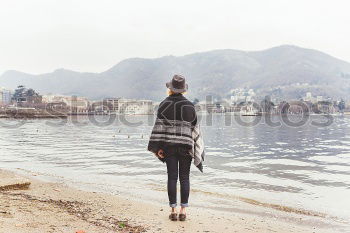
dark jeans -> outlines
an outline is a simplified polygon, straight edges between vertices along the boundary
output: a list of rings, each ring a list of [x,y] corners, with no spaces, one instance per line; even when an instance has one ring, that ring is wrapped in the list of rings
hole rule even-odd
[[[170,207],[177,207],[177,181],[179,176],[180,181],[181,195],[181,207],[188,207],[188,203],[190,188],[189,176],[192,157],[188,155],[186,155],[179,153],[174,154],[170,153],[171,154],[166,155],[165,161],[167,165],[168,181],[168,185],[167,183],[169,201]]]

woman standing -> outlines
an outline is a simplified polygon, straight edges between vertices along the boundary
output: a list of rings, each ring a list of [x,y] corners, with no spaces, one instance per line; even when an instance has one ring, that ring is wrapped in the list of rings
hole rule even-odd
[[[203,173],[202,161],[204,161],[204,149],[203,142],[200,131],[194,106],[190,101],[186,99],[183,95],[188,89],[184,76],[179,75],[175,75],[171,81],[166,84],[169,96],[165,100],[160,103],[157,114],[157,118],[149,141],[148,150],[154,153],[161,161],[165,162],[167,166],[168,180],[167,187],[168,191],[169,203],[171,210],[169,217],[172,221],[178,220],[176,207],[177,205],[177,180],[180,179],[181,197],[179,220],[186,221],[186,207],[188,207],[188,202],[190,190],[189,176],[191,163],[192,159],[194,163]]]

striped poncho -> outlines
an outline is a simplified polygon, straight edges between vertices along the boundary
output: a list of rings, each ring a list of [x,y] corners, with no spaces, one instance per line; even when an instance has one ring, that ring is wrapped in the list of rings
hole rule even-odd
[[[204,145],[202,136],[193,105],[181,95],[182,96],[171,96],[161,103],[158,112],[156,121],[151,134],[148,146],[148,150],[156,154],[160,150],[170,146],[183,148],[189,152],[193,159],[194,164],[199,170],[203,172],[204,150]],[[177,114],[180,110],[184,111],[180,114],[183,119],[176,119]],[[191,117],[194,119],[191,122]]]

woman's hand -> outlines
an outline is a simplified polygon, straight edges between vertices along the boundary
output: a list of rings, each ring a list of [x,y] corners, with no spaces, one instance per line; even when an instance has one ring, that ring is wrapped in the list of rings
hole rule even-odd
[[[162,149],[159,149],[158,153],[157,151],[157,156],[160,158],[164,158],[165,156],[164,151]]]

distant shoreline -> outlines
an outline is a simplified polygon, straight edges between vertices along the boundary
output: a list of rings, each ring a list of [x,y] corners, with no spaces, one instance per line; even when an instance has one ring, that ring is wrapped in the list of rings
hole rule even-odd
[[[86,113],[82,113],[74,114],[76,113],[61,114],[63,115],[48,113],[31,114],[25,113],[5,114],[0,112],[0,119],[46,119],[63,118],[67,118],[73,116],[93,116],[91,115],[100,116],[120,115],[123,116],[145,116],[156,115],[154,114],[106,114]],[[260,114],[243,114],[231,112],[227,112],[225,113],[198,113],[198,115],[230,115],[234,116],[251,117],[260,117],[268,115],[275,116],[299,116],[304,114],[275,114],[277,113],[269,114],[264,113]],[[350,112],[344,112],[346,113],[338,114],[318,114],[314,113],[310,114],[306,114],[304,115],[313,116],[350,116]]]
[[[67,118],[73,116],[93,116],[91,115],[100,116],[120,115],[127,116],[142,116],[155,115],[153,114],[122,114],[118,113],[118,114],[113,113],[109,114],[101,114],[92,112],[90,113],[65,113],[59,114],[55,112],[50,112],[34,109],[30,111],[11,111],[1,112],[0,110],[0,119],[42,119],[63,118]]]
[[[0,119],[44,119],[65,118],[69,117],[66,115],[59,115],[41,114],[37,115],[39,114],[31,115],[33,114],[17,114],[15,115],[0,115]]]

